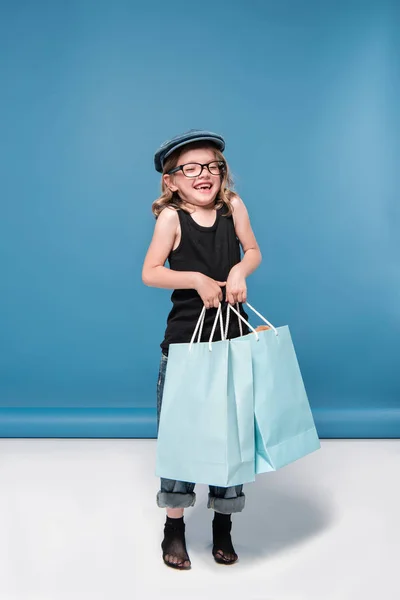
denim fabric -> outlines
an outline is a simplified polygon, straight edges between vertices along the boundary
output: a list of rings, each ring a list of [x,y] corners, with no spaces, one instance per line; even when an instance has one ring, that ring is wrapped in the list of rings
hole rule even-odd
[[[196,500],[196,496],[194,492],[195,484],[188,482],[183,482],[162,478],[160,490],[157,495],[157,503],[159,507],[166,508],[186,508],[194,505]],[[225,514],[229,514],[242,511],[245,504],[245,497],[242,484],[226,488],[213,486],[209,486],[208,507],[219,513]],[[157,386],[157,430],[158,432],[162,403],[162,399],[164,387],[168,357],[162,353]]]

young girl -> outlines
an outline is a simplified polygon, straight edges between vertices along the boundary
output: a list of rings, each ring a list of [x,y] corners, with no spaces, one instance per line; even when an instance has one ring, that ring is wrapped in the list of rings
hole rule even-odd
[[[251,227],[247,211],[243,201],[231,190],[232,184],[228,166],[223,155],[225,143],[221,136],[207,131],[192,130],[165,142],[155,154],[155,169],[162,174],[162,195],[153,205],[153,212],[157,220],[153,237],[144,262],[142,277],[145,285],[174,290],[171,297],[173,306],[169,315],[164,339],[161,345],[162,351],[157,393],[158,422],[160,416],[169,345],[175,343],[189,343],[203,306],[207,308],[202,340],[208,340],[218,307],[221,302],[226,316],[227,302],[233,304],[239,303],[241,314],[248,319],[241,305],[247,299],[246,279],[261,263],[261,254]],[[157,505],[168,509],[162,545],[163,559],[168,566],[179,569],[188,569],[191,565],[185,542],[184,508],[193,506],[195,502],[194,483],[161,479],[161,488],[157,496]],[[213,554],[215,561],[227,566],[239,560],[231,541],[231,513],[243,511],[245,499],[241,485],[227,488],[210,486],[208,507],[214,509],[213,530]],[[240,336],[237,319],[231,319],[228,338]],[[170,269],[164,266],[168,259]],[[241,260],[240,245],[244,252]],[[216,331],[215,340],[221,339]]]

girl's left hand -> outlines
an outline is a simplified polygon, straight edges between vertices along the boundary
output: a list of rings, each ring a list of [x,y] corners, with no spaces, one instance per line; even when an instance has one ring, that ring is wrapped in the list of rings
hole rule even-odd
[[[243,303],[247,301],[247,291],[246,280],[239,263],[232,268],[229,274],[226,285],[226,301],[233,305],[238,302]]]

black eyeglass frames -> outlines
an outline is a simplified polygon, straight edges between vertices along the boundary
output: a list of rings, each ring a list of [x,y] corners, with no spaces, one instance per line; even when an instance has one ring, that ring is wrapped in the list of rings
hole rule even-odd
[[[183,165],[178,166],[166,173],[170,175],[179,171],[182,171],[185,176],[189,178],[194,178],[200,176],[204,168],[208,168],[207,169],[211,175],[220,175],[224,173],[225,167],[225,161],[213,161],[205,164],[195,163],[187,163]]]

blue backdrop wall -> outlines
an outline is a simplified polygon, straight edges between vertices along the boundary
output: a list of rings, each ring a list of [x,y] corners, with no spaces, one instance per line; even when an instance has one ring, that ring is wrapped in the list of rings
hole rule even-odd
[[[155,224],[150,210],[160,186],[152,161],[155,148],[168,137],[192,127],[215,129],[227,138],[227,156],[235,176],[237,189],[247,204],[264,257],[262,267],[249,279],[250,299],[274,324],[289,324],[321,437],[399,436],[400,430],[400,224],[399,191],[400,21],[399,2],[380,0],[225,1],[136,3],[126,0],[71,0],[67,2],[0,2],[1,139],[0,298],[0,436],[153,436],[155,432],[155,388],[161,339],[169,306],[169,292],[144,288],[141,282],[141,265]]]

